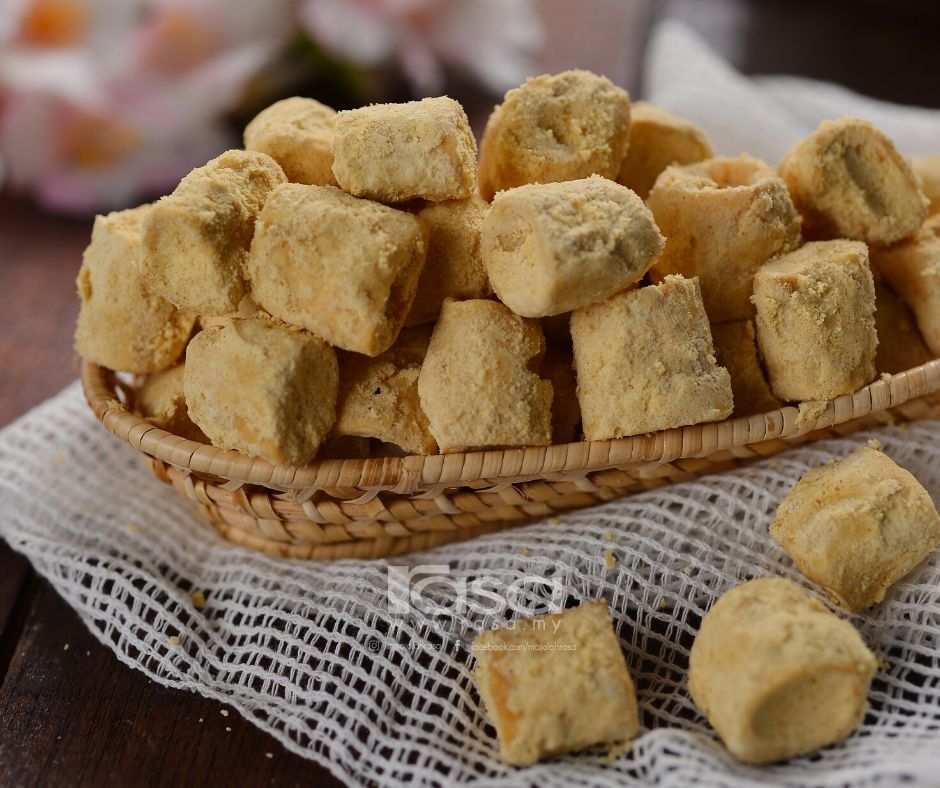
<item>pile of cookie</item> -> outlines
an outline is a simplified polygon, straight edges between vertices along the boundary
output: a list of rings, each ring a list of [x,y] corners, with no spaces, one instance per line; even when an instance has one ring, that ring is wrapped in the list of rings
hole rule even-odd
[[[463,108],[447,97],[336,112],[309,98],[291,98],[265,109],[245,130],[245,150],[230,150],[187,175],[173,193],[153,204],[98,217],[79,277],[81,309],[75,342],[82,357],[112,369],[145,376],[135,404],[153,424],[184,437],[294,466],[318,457],[359,457],[601,440],[769,411],[786,402],[824,401],[940,355],[940,160],[923,160],[920,176],[883,133],[859,118],[829,121],[793,147],[776,169],[752,156],[717,157],[704,131],[587,71],[537,77],[508,93],[486,125],[479,155]],[[706,617],[691,652],[690,691],[733,753],[746,761],[765,762],[812,750],[846,736],[860,720],[876,661],[855,630],[787,581],[767,579],[734,588]],[[479,636],[477,681],[507,760],[520,763],[599,742],[631,739],[639,725],[635,692],[604,605],[590,603],[563,613],[552,627],[526,622]],[[806,476],[782,505],[771,533],[809,577],[852,610],[865,609],[934,548],[940,538],[940,518],[916,479],[872,448]]]
[[[336,112],[310,98],[288,98],[261,112],[245,130],[245,149],[228,151],[187,175],[173,193],[150,205],[98,217],[80,274],[77,346],[81,356],[113,369],[147,376],[137,404],[155,426],[275,462],[298,465],[317,457],[361,457],[395,453],[422,454],[615,438],[765,411],[789,402],[824,400],[859,389],[878,374],[916,366],[940,352],[940,220],[930,220],[921,181],[888,138],[865,121],[849,118],[826,123],[790,151],[777,169],[747,155],[717,158],[704,131],[656,107],[636,101],[606,79],[583,70],[535,78],[508,92],[485,126],[479,157],[465,112],[447,97]]]

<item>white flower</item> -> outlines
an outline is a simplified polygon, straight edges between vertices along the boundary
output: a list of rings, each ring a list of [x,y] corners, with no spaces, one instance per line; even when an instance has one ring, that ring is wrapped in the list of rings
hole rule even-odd
[[[226,0],[15,0],[0,7],[0,151],[11,186],[33,192],[42,202],[59,210],[81,212],[127,206],[141,196],[168,192],[184,173],[233,144],[222,118],[239,101],[247,81],[279,50],[291,29],[289,2],[241,1],[238,14]]]
[[[542,43],[543,31],[532,0],[305,0],[299,10],[300,22],[314,40],[333,54],[369,68],[375,68],[396,60],[412,84],[422,93],[434,93],[442,89],[445,66],[452,66],[472,75],[493,91],[500,93],[531,76],[535,54]]]

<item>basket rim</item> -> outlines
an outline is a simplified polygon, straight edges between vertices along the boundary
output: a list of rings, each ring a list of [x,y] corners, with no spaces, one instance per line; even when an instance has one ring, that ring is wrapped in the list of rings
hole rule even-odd
[[[842,423],[940,391],[940,358],[905,371],[883,376],[854,393],[819,402],[821,410],[815,418],[802,417],[799,407],[790,405],[767,413],[669,429],[654,433],[607,440],[430,455],[409,455],[405,457],[315,460],[304,466],[288,466],[190,440],[155,427],[119,400],[115,372],[85,359],[81,363],[81,381],[85,398],[98,420],[113,434],[145,454],[194,473],[281,490],[346,488],[407,494],[444,487],[457,487],[484,480],[492,484],[520,482],[528,478],[550,478],[556,474],[586,473],[640,463],[661,463],[683,458],[695,458],[772,439],[790,437]]]

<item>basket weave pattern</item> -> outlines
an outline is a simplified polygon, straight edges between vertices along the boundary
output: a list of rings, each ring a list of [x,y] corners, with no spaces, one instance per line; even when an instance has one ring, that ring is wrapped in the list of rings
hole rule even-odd
[[[289,467],[191,441],[157,428],[132,411],[134,392],[108,370],[86,361],[82,366],[82,384],[88,404],[105,427],[143,453],[156,476],[190,499],[228,540],[278,556],[314,559],[374,558],[421,550],[515,525],[543,516],[745,464],[803,442],[848,433],[878,424],[913,421],[940,415],[940,359],[875,382],[853,394],[830,400],[816,418],[802,418],[797,407],[786,407],[769,413],[613,440],[427,456],[317,461],[302,467]]]

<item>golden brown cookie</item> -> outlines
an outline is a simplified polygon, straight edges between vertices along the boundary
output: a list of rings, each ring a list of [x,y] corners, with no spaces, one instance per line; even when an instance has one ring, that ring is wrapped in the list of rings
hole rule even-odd
[[[649,210],[632,191],[608,179],[593,176],[581,180],[522,186],[498,193],[483,222],[483,258],[492,287],[499,298],[516,313],[528,317],[543,317],[571,311],[605,299],[639,281],[660,255],[665,242]]]
[[[781,161],[778,170],[788,187],[794,202],[802,215],[806,233],[815,238],[848,238],[872,244],[891,244],[915,232],[927,215],[927,203],[909,163],[897,150],[891,140],[871,124],[859,118],[846,117],[836,120],[824,121],[815,132],[791,148]]]
[[[901,296],[914,313],[918,326],[929,349],[935,356],[940,354],[940,215],[930,218],[916,234],[907,240],[888,248],[876,248],[872,250],[872,263],[892,289]]]
[[[852,625],[841,620],[787,579],[764,578],[746,582],[725,593],[705,616],[691,649],[688,684],[692,699],[708,718],[729,751],[741,761],[762,764],[806,754],[846,738],[863,719],[868,688],[876,669],[876,660]]]
[[[840,240],[810,243],[761,267],[754,279],[757,336],[773,393],[785,401],[822,400],[853,392],[871,382],[875,375],[875,362],[877,343],[874,284],[865,243]]]
[[[468,198],[428,204],[417,211],[417,215],[424,223],[428,232],[428,246],[427,259],[419,280],[416,294],[405,325],[412,325],[437,320],[444,298],[466,299],[483,298],[492,293],[481,254],[481,234],[484,217],[489,206],[479,195],[473,194]]]
[[[922,191],[928,202],[928,214],[933,215],[940,213],[940,155],[914,157],[911,161],[914,173],[920,178]]]
[[[321,339],[303,331],[267,319],[234,319],[225,325],[205,329],[194,337],[187,348],[184,378],[184,390],[190,419],[220,448],[233,449],[278,463],[301,466],[312,459],[334,423],[338,383],[338,368],[334,350]]]
[[[741,320],[711,326],[711,332],[714,344],[717,363],[729,370],[734,402],[734,416],[738,417],[764,413],[781,408],[783,403],[774,396],[764,373],[759,359],[754,326],[752,320]]]
[[[253,299],[270,314],[290,324],[300,326],[346,350],[374,356],[388,349],[396,338],[411,307],[426,254],[426,233],[421,221],[412,215],[371,201],[352,197],[333,187],[284,184],[273,192],[260,215],[247,264]]]
[[[287,180],[278,164],[264,153],[231,150],[188,174],[170,195],[158,201],[143,220],[143,249],[139,262],[141,274],[154,289],[178,307],[202,315],[214,316],[233,314],[248,291],[244,268],[255,227],[255,220],[271,190]]]
[[[418,387],[421,405],[430,422],[430,431],[443,453],[487,447],[546,445],[551,442],[552,385],[535,373],[546,349],[538,322],[514,314],[505,305],[489,300],[447,301],[443,304],[419,378]]]
[[[437,444],[429,430],[428,420],[421,408],[418,393],[418,378],[431,336],[431,325],[404,329],[393,346],[375,358],[350,353],[343,359],[340,370],[340,385],[334,433],[339,436],[356,436],[373,438],[396,445],[406,452],[417,454],[437,454]]]
[[[854,611],[864,610],[883,600],[888,588],[928,556],[940,542],[940,518],[929,494],[914,476],[877,449],[866,447],[806,473],[782,501],[770,529],[771,536],[787,553],[806,576],[823,587],[833,600]]]
[[[260,151],[272,157],[280,165],[289,181],[311,185],[336,185],[332,171],[333,153],[333,125],[336,114],[333,109],[311,98],[291,97],[277,102],[262,110],[246,127],[244,133],[244,143],[246,150]]]
[[[184,363],[149,375],[137,393],[135,404],[137,410],[153,425],[174,434],[199,442],[206,443],[211,442],[189,418],[184,391]]]
[[[420,198],[436,202],[468,197],[476,188],[476,144],[465,113],[459,103],[447,96],[397,104],[378,104],[338,113],[335,120],[333,173],[339,185],[350,194],[383,202],[395,203]]]
[[[919,332],[913,314],[904,301],[887,286],[876,279],[875,284],[876,306],[875,319],[878,338],[878,344],[875,364],[877,373],[895,374],[926,363],[934,358]]]
[[[553,614],[515,621],[512,627],[484,631],[475,638],[472,649],[478,665],[474,677],[488,716],[497,731],[502,758],[513,765],[527,765],[546,757],[599,744],[630,742],[639,731],[639,714],[635,691],[604,599]]]
[[[145,206],[96,217],[89,246],[85,249],[77,283],[81,304],[75,338],[76,350],[83,358],[114,370],[142,374],[162,370],[174,364],[183,352],[195,319],[194,315],[179,310],[155,291],[137,272],[136,262],[141,252],[141,225],[151,206]]]
[[[645,200],[660,173],[668,166],[690,164],[715,156],[714,151],[706,133],[696,125],[661,108],[644,101],[635,101],[631,106],[631,116],[628,152],[617,178],[618,182],[631,189]]]
[[[661,284],[623,292],[607,300],[572,313],[571,322],[578,395],[586,440],[604,440],[723,419],[731,414],[733,407],[730,373],[716,363],[710,330],[696,279],[668,276]]]
[[[682,167],[668,167],[657,179],[646,201],[667,241],[663,254],[652,267],[651,277],[654,282],[674,273],[699,278],[706,311],[713,323],[751,318],[754,314],[750,299],[754,274],[761,265],[775,255],[797,248],[801,242],[799,218],[783,182],[765,162],[746,155],[735,158],[715,158]]]
[[[531,183],[547,183],[581,179],[596,174],[611,179],[616,179],[627,151],[630,131],[630,102],[628,93],[603,77],[581,69],[530,78],[520,87],[507,92],[503,103],[495,108],[486,125],[480,149],[480,194],[489,201],[499,191]]]

